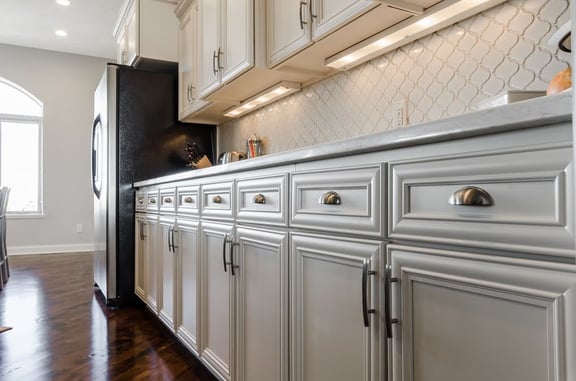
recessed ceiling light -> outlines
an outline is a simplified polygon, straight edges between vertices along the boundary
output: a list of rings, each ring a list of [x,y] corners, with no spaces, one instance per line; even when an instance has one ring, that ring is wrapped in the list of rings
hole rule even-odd
[[[66,37],[68,35],[66,31],[64,30],[57,30],[55,31],[55,35],[56,35],[60,37]]]
[[[56,3],[59,5],[64,6],[68,6],[70,5],[70,1],[68,0],[56,0]]]

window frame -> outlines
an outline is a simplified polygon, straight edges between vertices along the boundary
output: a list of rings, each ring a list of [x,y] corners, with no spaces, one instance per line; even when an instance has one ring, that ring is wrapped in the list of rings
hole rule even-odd
[[[44,154],[43,139],[44,132],[43,123],[43,104],[39,100],[24,89],[12,82],[0,77],[0,84],[6,85],[14,88],[30,98],[39,105],[42,111],[41,116],[37,116],[16,114],[0,113],[0,139],[2,139],[2,135],[1,131],[3,123],[7,122],[14,123],[19,123],[36,124],[38,129],[38,160],[37,165],[38,171],[37,210],[33,211],[6,211],[6,217],[10,219],[31,218],[42,218],[45,216],[44,209],[44,196],[43,191],[44,187],[43,164],[43,152]],[[0,172],[0,180],[2,175]]]

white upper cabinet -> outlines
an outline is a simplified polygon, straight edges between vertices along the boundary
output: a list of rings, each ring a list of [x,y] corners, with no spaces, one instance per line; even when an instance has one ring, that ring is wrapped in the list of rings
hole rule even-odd
[[[312,39],[317,40],[331,32],[340,26],[361,14],[377,6],[378,2],[367,0],[309,0],[311,12],[310,15]]]
[[[269,51],[268,63],[272,66],[309,45],[314,41],[319,39],[361,14],[378,5],[378,2],[362,0],[310,0],[302,1],[270,0],[268,10],[268,47]]]
[[[385,2],[362,0],[269,0],[267,9],[266,32],[268,38],[267,45],[267,66],[288,73],[298,72],[300,76],[297,80],[304,83],[316,81],[332,74],[335,70],[325,65],[326,59],[387,28],[413,16],[412,11],[402,10],[406,8],[420,8],[424,10],[436,4],[440,0],[415,0],[396,2],[402,6],[394,7],[387,6]]]
[[[174,13],[174,4],[169,2],[157,0],[126,0],[122,8],[114,33],[117,43],[117,63],[128,65],[137,65],[142,57],[155,60],[176,62],[178,58],[177,46],[178,26],[178,21]]]
[[[199,74],[200,96],[206,96],[213,92],[224,83],[230,80],[254,66],[254,45],[253,41],[254,31],[254,2],[249,0],[239,1],[232,1],[222,0],[218,1],[206,0],[200,0],[199,14],[200,18],[200,69]]]
[[[199,64],[198,49],[198,1],[184,1],[179,4],[176,11],[179,20],[178,41],[179,91],[179,119],[182,120],[195,111],[201,109],[209,103],[201,99],[198,94],[198,68]]]

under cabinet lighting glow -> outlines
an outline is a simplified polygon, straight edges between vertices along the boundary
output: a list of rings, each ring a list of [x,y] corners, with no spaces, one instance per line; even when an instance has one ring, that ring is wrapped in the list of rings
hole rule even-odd
[[[55,33],[56,36],[62,37],[66,37],[68,35],[66,31],[64,30],[56,30]]]
[[[70,5],[70,1],[68,0],[56,0],[56,3],[59,5],[64,6],[68,6]]]
[[[241,104],[230,109],[225,112],[224,116],[231,117],[238,117],[246,113],[262,107],[290,94],[297,92],[301,89],[301,83],[284,81],[273,86],[242,102]]]
[[[426,10],[420,15],[413,16],[400,23],[377,34],[333,56],[326,59],[325,65],[340,70],[345,70],[383,54],[424,36],[432,33],[503,2],[506,0],[445,0]]]

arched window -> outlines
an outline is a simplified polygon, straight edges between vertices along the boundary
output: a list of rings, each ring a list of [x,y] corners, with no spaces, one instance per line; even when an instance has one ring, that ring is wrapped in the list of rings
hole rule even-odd
[[[0,78],[0,185],[11,187],[7,213],[13,215],[35,215],[43,213],[41,168],[42,152],[42,126],[43,106],[41,102],[28,92],[10,81]]]

